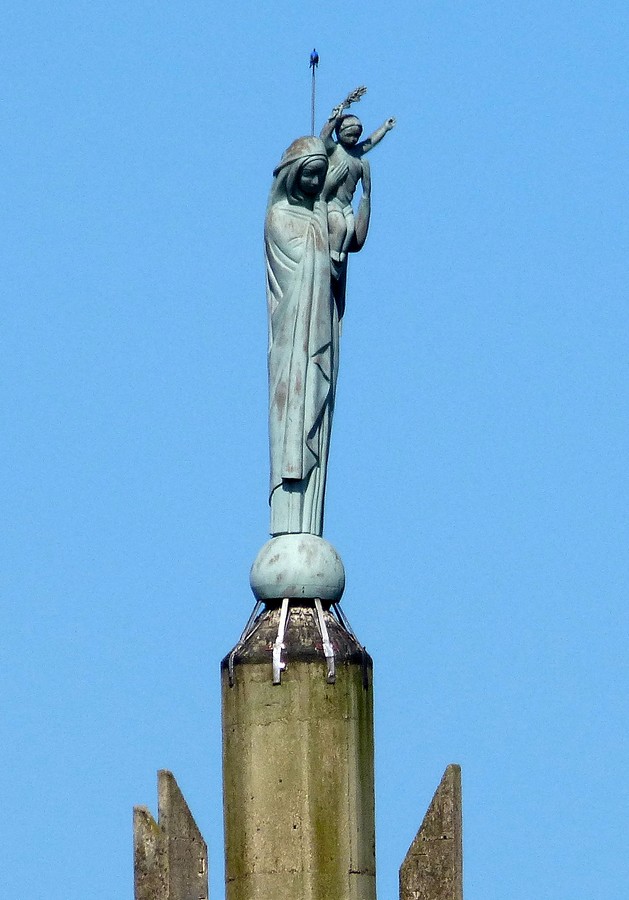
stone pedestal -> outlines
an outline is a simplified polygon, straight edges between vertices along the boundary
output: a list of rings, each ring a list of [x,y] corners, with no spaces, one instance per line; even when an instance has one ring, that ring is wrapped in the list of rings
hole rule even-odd
[[[222,662],[223,760],[226,874],[226,900],[375,900],[375,859],[372,660],[328,608],[317,609],[313,600],[295,598],[281,607],[270,601],[251,632]],[[281,677],[273,681],[273,650],[281,649]],[[280,648],[277,643],[283,614],[286,621]],[[321,615],[324,621],[325,641],[321,631]],[[331,668],[330,648],[335,658]]]

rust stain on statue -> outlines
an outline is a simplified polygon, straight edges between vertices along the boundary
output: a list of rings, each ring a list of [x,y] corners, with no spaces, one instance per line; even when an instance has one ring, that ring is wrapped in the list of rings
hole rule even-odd
[[[287,390],[285,382],[280,382],[276,389],[274,399],[275,406],[277,407],[280,417],[283,417],[285,411],[287,398]]]

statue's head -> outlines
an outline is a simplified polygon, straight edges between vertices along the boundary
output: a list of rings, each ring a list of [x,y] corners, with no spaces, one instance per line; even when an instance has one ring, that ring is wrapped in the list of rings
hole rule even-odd
[[[354,115],[349,114],[341,117],[335,127],[335,132],[340,143],[347,146],[354,146],[359,140],[363,130],[360,120]]]
[[[298,201],[307,198],[314,199],[318,197],[323,187],[328,167],[328,157],[323,143],[319,138],[308,136],[294,141],[285,151],[279,164],[274,171],[275,181],[272,193],[285,192],[289,199]]]
[[[328,163],[327,158],[323,158],[319,156],[314,156],[305,161],[300,167],[297,180],[299,190],[305,195],[311,197],[318,197],[323,187],[328,167]]]

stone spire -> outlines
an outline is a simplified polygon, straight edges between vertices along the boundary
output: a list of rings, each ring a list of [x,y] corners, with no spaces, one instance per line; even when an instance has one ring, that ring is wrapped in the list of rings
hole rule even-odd
[[[462,825],[461,770],[459,765],[448,765],[420,828],[407,853],[399,872],[400,890],[400,900],[462,900]]]
[[[208,860],[207,847],[193,817],[172,773],[162,769],[158,774],[158,823],[146,807],[138,806],[134,808],[134,848],[135,900],[208,900]]]

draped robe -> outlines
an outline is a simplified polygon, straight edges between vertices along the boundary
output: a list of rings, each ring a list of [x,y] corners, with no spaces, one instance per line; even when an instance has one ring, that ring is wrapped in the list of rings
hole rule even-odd
[[[298,169],[308,160],[303,157],[276,174],[265,221],[265,245],[269,326],[269,405],[271,534],[302,533],[322,534],[324,498],[331,425],[338,369],[339,317],[331,286],[331,269],[326,204],[318,199],[311,210],[290,191],[298,176]]]

